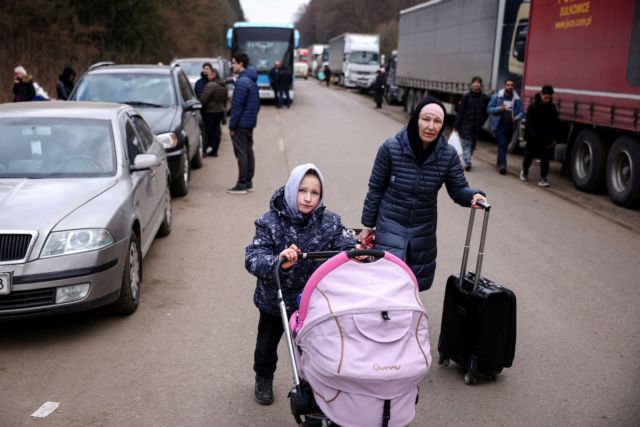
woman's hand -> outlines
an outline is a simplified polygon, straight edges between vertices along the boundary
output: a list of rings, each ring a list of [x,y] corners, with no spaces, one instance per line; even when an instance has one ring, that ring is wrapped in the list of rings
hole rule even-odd
[[[368,229],[363,229],[357,237],[357,240],[360,242],[357,247],[359,249],[369,249],[373,247],[373,242],[375,238],[375,231]]]
[[[471,203],[471,207],[477,209],[481,207],[477,204],[479,202],[477,201],[482,201],[487,202],[486,197],[479,193],[476,193],[472,198]]]
[[[282,251],[279,255],[280,258],[284,258],[287,260],[280,265],[283,270],[289,270],[298,259],[299,248],[293,243],[290,247]]]

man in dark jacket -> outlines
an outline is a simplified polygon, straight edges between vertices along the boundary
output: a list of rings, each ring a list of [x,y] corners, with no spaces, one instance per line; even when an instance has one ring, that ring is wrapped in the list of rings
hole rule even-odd
[[[525,135],[526,143],[525,154],[523,162],[523,167],[520,174],[520,178],[523,182],[528,180],[528,172],[534,157],[540,158],[540,178],[538,185],[542,187],[548,187],[549,185],[547,178],[549,167],[558,121],[558,112],[552,100],[554,91],[552,86],[546,85],[542,87],[541,92],[535,95],[534,102],[529,105],[526,114],[526,124]]]
[[[205,127],[206,146],[205,155],[213,157],[217,157],[221,138],[221,122],[226,110],[228,95],[226,87],[217,70],[211,69],[206,72],[208,80],[199,98],[202,105],[202,114]]]
[[[229,128],[235,155],[238,163],[239,173],[237,183],[226,191],[231,194],[245,194],[249,191],[253,191],[253,185],[252,180],[254,175],[255,165],[253,147],[253,131],[257,123],[257,117],[260,107],[259,90],[257,84],[257,73],[254,68],[248,67],[249,57],[243,53],[235,53],[231,62],[234,73],[239,75],[235,85],[231,108],[231,117],[229,121]]]
[[[32,77],[28,75],[26,69],[22,66],[18,65],[14,70],[14,76],[13,93],[14,95],[13,102],[21,102],[32,101],[36,95],[35,87],[34,86]]]
[[[69,96],[74,88],[74,81],[76,76],[76,72],[70,67],[66,66],[63,70],[56,85],[57,97],[58,100],[68,100]]]
[[[374,83],[374,99],[376,104],[376,108],[382,108],[382,104],[384,92],[386,85],[386,77],[384,68],[380,68],[377,72],[377,76]]]
[[[489,99],[482,91],[482,79],[478,76],[473,76],[471,83],[471,90],[463,96],[454,125],[454,131],[458,132],[460,137],[463,150],[463,157],[466,171],[470,171],[472,167],[472,155],[475,148],[476,142],[483,124],[486,120],[487,116],[486,110]]]
[[[291,102],[289,92],[292,82],[292,75],[290,71],[283,65],[280,70],[279,75],[277,89],[279,93],[279,98],[284,105],[288,108],[290,108]]]

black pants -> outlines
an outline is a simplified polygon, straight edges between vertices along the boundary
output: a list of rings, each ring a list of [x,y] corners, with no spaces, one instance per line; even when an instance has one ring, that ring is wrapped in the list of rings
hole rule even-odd
[[[284,331],[282,322],[280,317],[271,315],[261,311],[259,319],[256,345],[254,355],[254,370],[257,376],[264,377],[273,376],[276,368],[278,358],[277,353],[277,348]]]
[[[382,107],[383,97],[383,90],[381,89],[375,89],[374,94],[374,98],[376,105],[377,108],[381,108]]]
[[[212,113],[208,112],[204,112],[203,117],[205,128],[205,148],[210,147],[212,150],[212,155],[217,155],[221,139],[221,123],[223,118],[224,112]]]
[[[238,179],[238,184],[243,185],[248,185],[253,179],[255,168],[255,162],[253,148],[253,129],[239,128],[235,130],[232,140],[235,156],[237,160],[239,172]]]
[[[538,149],[530,148],[532,149],[526,148],[525,150],[525,154],[523,162],[523,169],[526,175],[527,174],[534,158],[539,156],[540,160],[540,172],[541,178],[546,178],[548,174],[550,161],[552,154],[552,148],[543,148]]]

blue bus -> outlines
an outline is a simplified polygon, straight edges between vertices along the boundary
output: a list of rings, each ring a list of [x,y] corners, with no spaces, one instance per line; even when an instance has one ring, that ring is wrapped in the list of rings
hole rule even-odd
[[[242,22],[237,22],[227,32],[227,45],[232,55],[238,52],[245,52],[249,57],[251,66],[255,68],[258,74],[258,85],[261,99],[275,99],[275,95],[270,86],[268,74],[275,61],[281,61],[282,65],[293,74],[294,58],[294,49],[298,49],[299,39],[299,33],[292,24],[273,24]],[[294,86],[292,82],[290,93],[291,100],[294,96]]]

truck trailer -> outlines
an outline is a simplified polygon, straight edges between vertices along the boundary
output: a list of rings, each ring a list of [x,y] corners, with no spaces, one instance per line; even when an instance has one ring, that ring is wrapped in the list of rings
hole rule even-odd
[[[527,106],[544,85],[553,85],[554,97],[561,121],[561,130],[557,136],[556,159],[563,162],[563,170],[569,174],[578,189],[591,192],[607,191],[613,203],[627,207],[637,207],[640,202],[640,0],[578,1],[536,0],[531,2],[524,67],[524,101]]]
[[[349,88],[369,89],[375,81],[376,73],[380,66],[379,35],[375,34],[363,34],[345,33],[333,38],[329,42],[329,66],[333,76],[337,81],[339,85]]]
[[[395,67],[395,81],[391,83],[399,88],[398,97],[404,104],[406,111],[411,111],[426,94],[432,95],[444,102],[449,114],[455,114],[455,108],[468,90],[472,76],[480,76],[483,80],[483,90],[489,94],[501,88],[506,78],[513,78],[516,83],[516,88],[520,88],[522,72],[511,72],[510,60],[516,22],[523,0],[431,0],[399,12],[398,26],[398,50]]]

